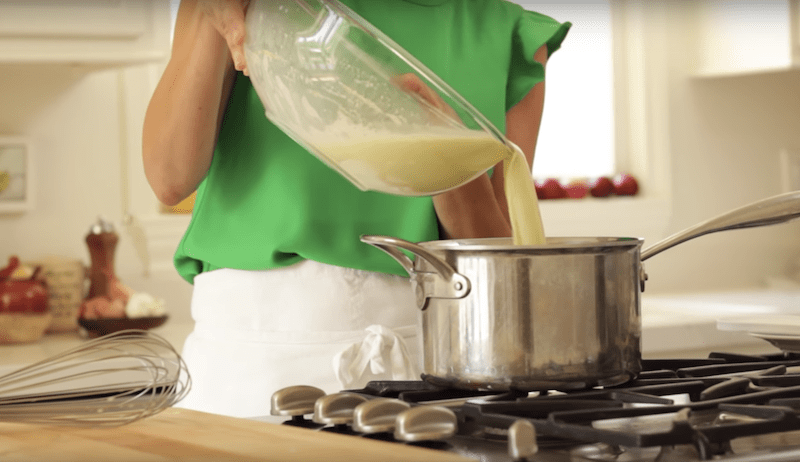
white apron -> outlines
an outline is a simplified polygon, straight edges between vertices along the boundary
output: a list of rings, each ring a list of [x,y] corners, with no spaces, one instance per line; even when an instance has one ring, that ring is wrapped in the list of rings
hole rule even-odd
[[[290,385],[312,385],[331,393],[347,389],[363,387],[370,379],[415,380],[420,378],[419,313],[408,278],[333,266],[307,260],[289,267],[262,271],[222,269],[203,273],[195,277],[191,309],[195,325],[182,350],[192,381],[191,392],[176,406],[238,417],[268,416],[271,396],[274,391]]]

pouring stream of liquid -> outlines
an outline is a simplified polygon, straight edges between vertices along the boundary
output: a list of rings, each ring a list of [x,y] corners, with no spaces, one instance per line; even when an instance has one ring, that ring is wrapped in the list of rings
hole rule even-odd
[[[544,229],[539,208],[538,199],[535,188],[526,159],[522,152],[517,146],[509,151],[509,155],[504,161],[504,186],[513,235],[513,244],[518,245],[543,245],[545,241]]]

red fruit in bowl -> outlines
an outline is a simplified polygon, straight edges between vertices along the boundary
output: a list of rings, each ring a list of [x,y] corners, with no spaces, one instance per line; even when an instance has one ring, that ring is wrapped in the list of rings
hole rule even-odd
[[[566,191],[557,179],[549,178],[540,186],[544,196],[543,199],[559,199],[568,197]]]
[[[589,190],[589,183],[585,180],[577,179],[569,182],[564,188],[569,198],[583,198],[588,194]]]
[[[28,280],[13,280],[9,277],[19,265],[19,259],[15,256],[10,258],[8,266],[0,271],[0,313],[45,313],[48,309],[48,294],[45,284],[41,281],[37,279],[38,273],[38,268]]]
[[[5,281],[0,283],[0,312],[21,313],[43,313],[47,312],[47,291],[42,283],[35,281]]]
[[[590,187],[589,192],[594,197],[606,197],[614,193],[614,185],[611,179],[607,177],[599,177],[590,183]]]
[[[614,187],[614,194],[622,196],[632,196],[637,194],[639,188],[638,183],[634,177],[628,174],[623,174],[616,175],[613,181]]]

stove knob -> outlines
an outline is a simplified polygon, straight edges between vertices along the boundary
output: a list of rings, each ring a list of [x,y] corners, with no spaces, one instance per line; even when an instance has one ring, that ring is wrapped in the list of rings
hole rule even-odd
[[[398,414],[410,408],[410,404],[397,399],[387,398],[376,398],[360,404],[354,409],[354,416],[352,427],[357,432],[370,434],[392,432],[395,427],[395,422]]]
[[[271,398],[271,415],[282,416],[300,416],[314,413],[314,405],[317,400],[325,395],[324,391],[316,387],[300,385],[287,387],[279,390],[274,393]]]
[[[517,420],[509,427],[508,434],[508,454],[515,460],[524,460],[538,452],[538,448],[536,434],[534,426],[528,420]]]
[[[396,439],[408,442],[443,440],[454,435],[457,429],[457,419],[455,414],[452,410],[441,406],[424,405],[413,407],[399,414],[397,418],[394,434]]]
[[[322,424],[338,425],[349,424],[353,421],[354,408],[368,399],[355,393],[343,392],[320,397],[315,403],[313,421]]]

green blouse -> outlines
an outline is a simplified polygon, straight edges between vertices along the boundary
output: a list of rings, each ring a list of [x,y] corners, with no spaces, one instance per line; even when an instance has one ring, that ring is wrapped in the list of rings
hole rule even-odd
[[[405,197],[361,191],[293,141],[265,117],[263,107],[248,77],[237,75],[209,172],[198,188],[192,219],[177,249],[174,260],[178,273],[190,283],[198,273],[219,268],[259,270],[286,266],[307,259],[344,267],[404,275],[403,269],[390,256],[358,240],[364,234],[388,235],[415,242],[439,239],[438,223],[430,197]],[[532,59],[536,50],[546,43],[550,54],[558,49],[570,26],[503,0],[342,0],[411,53],[454,88],[501,130],[505,130],[505,112],[522,99],[544,76],[544,68]]]

